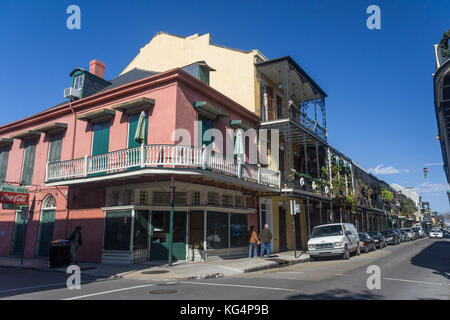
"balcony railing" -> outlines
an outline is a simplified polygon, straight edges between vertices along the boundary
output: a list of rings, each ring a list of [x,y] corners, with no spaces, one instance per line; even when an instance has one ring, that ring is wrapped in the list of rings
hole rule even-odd
[[[248,181],[273,187],[280,188],[280,172],[269,170],[253,164],[244,163],[240,164],[235,162],[233,157],[226,157],[224,154],[212,151],[207,148],[173,145],[142,145],[139,147],[125,149],[98,155],[47,164],[46,173],[46,182],[80,178],[104,173],[109,174],[120,172],[132,168],[160,167],[167,168],[195,168],[214,172]]]

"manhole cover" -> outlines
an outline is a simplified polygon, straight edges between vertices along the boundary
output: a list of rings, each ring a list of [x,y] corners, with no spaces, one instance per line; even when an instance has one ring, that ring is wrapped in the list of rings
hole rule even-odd
[[[152,294],[173,294],[177,293],[177,290],[153,290],[148,293]]]
[[[97,268],[95,267],[81,267],[80,270],[83,271],[92,270]]]
[[[156,270],[152,271],[144,271],[140,273],[142,274],[162,274],[167,273],[170,271],[162,270]]]

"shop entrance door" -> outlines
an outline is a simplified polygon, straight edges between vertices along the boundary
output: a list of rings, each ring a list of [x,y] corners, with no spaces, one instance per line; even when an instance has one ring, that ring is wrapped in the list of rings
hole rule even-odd
[[[151,241],[150,260],[168,260],[168,253],[169,249],[168,245],[169,233],[169,227],[170,211],[153,211],[151,219]],[[174,212],[172,259],[176,260],[186,260],[186,212]]]

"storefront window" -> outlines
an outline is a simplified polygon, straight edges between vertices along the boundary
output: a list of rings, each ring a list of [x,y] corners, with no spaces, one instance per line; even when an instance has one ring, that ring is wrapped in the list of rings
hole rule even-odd
[[[228,248],[228,232],[229,228],[228,221],[228,214],[219,212],[207,212],[207,249],[219,249]]]
[[[104,250],[113,250],[130,251],[131,222],[131,210],[122,210],[120,211],[107,211],[105,219],[104,246]]]
[[[248,245],[248,216],[245,214],[230,214],[230,236],[231,234],[230,244],[232,248],[239,247],[244,247]]]
[[[133,249],[136,250],[142,249],[146,249],[148,244],[148,212],[146,211],[136,211],[135,214],[134,232]]]

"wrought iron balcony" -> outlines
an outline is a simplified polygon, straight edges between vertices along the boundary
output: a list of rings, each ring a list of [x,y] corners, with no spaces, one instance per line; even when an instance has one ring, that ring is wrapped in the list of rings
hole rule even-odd
[[[212,151],[207,148],[175,145],[141,145],[140,147],[130,148],[93,156],[86,156],[82,158],[52,163],[47,163],[46,174],[46,182],[80,178],[92,176],[99,174],[111,174],[121,172],[127,169],[134,168],[189,168],[205,170],[223,175],[234,177],[243,180],[276,188],[280,188],[280,172],[266,169],[254,164],[242,163],[244,164],[235,163],[234,158],[227,158],[224,154]]]

